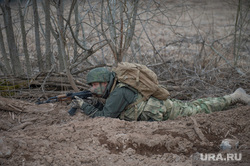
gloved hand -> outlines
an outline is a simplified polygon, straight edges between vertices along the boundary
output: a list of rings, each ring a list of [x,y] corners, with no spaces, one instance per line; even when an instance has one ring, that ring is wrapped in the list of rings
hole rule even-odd
[[[81,108],[82,106],[85,102],[85,101],[77,96],[74,97],[76,98],[72,100],[71,105],[72,108]]]

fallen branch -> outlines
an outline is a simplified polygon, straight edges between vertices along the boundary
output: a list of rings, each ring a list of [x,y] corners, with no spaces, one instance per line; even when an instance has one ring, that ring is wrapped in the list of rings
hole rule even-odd
[[[23,123],[17,126],[15,126],[9,130],[13,131],[16,131],[22,129],[23,129],[29,125],[33,124],[33,122],[26,122],[24,123]]]
[[[26,119],[20,120],[24,123],[25,122],[30,122],[35,121],[39,118],[28,118],[30,119]]]
[[[12,108],[16,111],[23,112],[23,110],[22,109],[10,104],[8,104],[6,105]]]
[[[199,126],[195,118],[194,117],[190,117],[194,123],[194,129],[199,138],[203,141],[201,142],[207,143],[205,142],[209,142],[208,141],[202,132],[199,128]]]
[[[19,112],[28,113],[32,113],[43,112],[43,113],[52,111],[54,110],[53,105],[53,104],[49,103],[51,104],[36,105],[35,103],[31,103],[15,99],[11,99],[2,97],[0,95],[0,111],[7,111],[16,112],[21,113]]]

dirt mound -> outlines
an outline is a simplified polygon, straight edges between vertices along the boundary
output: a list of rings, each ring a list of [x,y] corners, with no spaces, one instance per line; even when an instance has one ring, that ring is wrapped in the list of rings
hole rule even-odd
[[[225,111],[211,114],[200,114],[190,117],[183,117],[176,120],[172,120],[161,122],[130,122],[117,119],[107,118],[89,118],[79,112],[76,116],[70,117],[67,112],[68,107],[58,104],[46,104],[42,107],[47,107],[47,111],[34,110],[31,112],[13,112],[1,110],[0,131],[0,165],[94,165],[178,165],[191,165],[194,161],[193,154],[206,153],[222,153],[219,146],[222,140],[226,138],[239,139],[239,149],[229,151],[232,153],[242,153],[242,158],[240,161],[224,162],[224,164],[239,165],[250,163],[250,106],[242,106]]]

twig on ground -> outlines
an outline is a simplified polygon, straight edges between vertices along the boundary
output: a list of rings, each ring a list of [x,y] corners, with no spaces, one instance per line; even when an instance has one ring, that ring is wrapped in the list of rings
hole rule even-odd
[[[195,118],[194,117],[190,117],[194,123],[194,129],[199,138],[203,141],[201,142],[208,142],[208,141],[202,132],[199,128],[199,126]]]
[[[33,122],[26,122],[24,123],[23,123],[17,126],[15,126],[9,130],[14,131],[18,130],[23,129],[29,125],[33,124]]]

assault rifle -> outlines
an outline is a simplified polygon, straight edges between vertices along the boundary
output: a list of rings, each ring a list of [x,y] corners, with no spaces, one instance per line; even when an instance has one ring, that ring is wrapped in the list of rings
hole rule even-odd
[[[36,104],[40,104],[51,103],[63,101],[70,101],[76,97],[74,96],[78,96],[79,98],[86,99],[89,97],[92,97],[92,93],[91,92],[87,90],[88,91],[84,91],[73,93],[68,93],[60,95],[53,97],[48,98],[48,100],[44,101],[40,101],[40,100],[39,98],[37,102],[36,103]],[[75,111],[76,113],[77,108],[71,108],[68,112],[71,116],[75,115]]]

